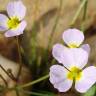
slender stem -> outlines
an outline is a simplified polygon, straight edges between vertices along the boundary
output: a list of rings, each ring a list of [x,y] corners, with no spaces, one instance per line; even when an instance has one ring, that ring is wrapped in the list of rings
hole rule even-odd
[[[23,88],[33,85],[42,81],[48,78],[49,78],[49,74],[46,75],[38,79],[28,83],[17,87],[22,88]]]
[[[34,17],[36,20],[39,14],[39,0],[35,0],[35,12],[34,16],[36,17]]]
[[[15,90],[17,96],[20,96],[19,92],[16,88]]]
[[[83,19],[81,20],[85,21],[86,17],[88,4],[88,0],[85,2],[84,10],[83,17]]]
[[[21,52],[20,48],[21,50],[19,42],[19,38],[17,36],[16,38],[17,44],[19,57],[19,62],[20,64],[17,76],[17,80],[18,80],[22,70],[22,61]]]
[[[48,96],[48,95],[35,92],[25,91],[27,90],[21,90],[23,93],[31,95],[40,96]]]
[[[14,74],[13,74],[11,69],[8,69],[7,71],[12,78],[16,81],[17,81],[17,78],[15,78]]]
[[[81,29],[84,33],[85,28],[84,30],[84,23],[86,19],[87,13],[88,1],[89,0],[87,0],[84,7],[84,10],[82,20]]]
[[[0,63],[0,68],[5,72],[8,77],[10,77],[10,80],[11,78],[14,82],[16,80],[12,77],[11,76],[2,66]]]
[[[57,27],[60,16],[61,11],[62,7],[63,2],[62,4],[63,0],[60,0],[59,10],[57,14],[57,15],[54,26],[53,27],[52,31],[50,35],[50,37],[48,43],[47,50],[49,50],[51,45],[52,40],[55,32],[56,28]]]
[[[1,79],[3,80],[6,86],[8,86],[8,83],[7,82],[1,74],[0,75]]]
[[[73,26],[77,19],[80,14],[81,11],[85,4],[86,4],[87,0],[83,0],[80,5],[74,17],[73,18],[71,23],[70,26]]]

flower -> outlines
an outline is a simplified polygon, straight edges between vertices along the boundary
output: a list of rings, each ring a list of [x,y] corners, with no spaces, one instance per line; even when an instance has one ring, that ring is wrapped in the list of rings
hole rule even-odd
[[[58,62],[63,64],[63,66],[59,65],[56,64],[56,65],[51,66],[50,71],[50,82],[53,84],[54,88],[58,89],[61,92],[65,92],[69,90],[72,86],[73,82],[75,82],[75,89],[79,92],[83,93],[87,91],[96,81],[96,77],[94,73],[96,72],[96,67],[92,66],[88,67],[83,70],[83,69],[87,63],[88,62],[88,58],[90,51],[90,46],[87,44],[85,44],[81,45],[84,40],[84,36],[83,32],[80,31],[80,30],[73,28],[75,29],[70,29],[66,30],[63,34],[63,39],[66,44],[69,47],[64,46],[61,44],[57,44],[53,46],[52,54],[53,56]]]
[[[96,67],[92,66],[88,67],[84,69],[83,69],[87,63],[88,61],[88,57],[89,53],[88,49],[86,52],[86,47],[83,46],[84,48],[85,49],[81,48],[68,48],[60,44],[57,44],[53,46],[53,48],[52,52],[53,56],[58,62],[63,64],[63,66],[59,65],[55,64],[57,65],[52,65],[50,68],[50,82],[53,84],[54,88],[58,89],[59,92],[65,92],[69,90],[72,86],[73,82],[75,82],[75,88],[78,92],[83,93],[87,91],[96,81],[96,75],[93,73],[96,73]]]
[[[13,2],[9,2],[7,6],[7,12],[9,17],[5,16],[7,15],[0,14],[0,31],[7,31],[3,34],[7,37],[11,37],[16,36],[22,34],[23,34],[23,32],[26,26],[27,25],[25,20],[23,20],[25,16],[26,10],[26,8],[21,1],[11,1]]]
[[[74,29],[69,29],[65,31],[64,31],[63,35],[63,39],[64,41],[70,48],[79,47],[80,45],[84,40],[84,36],[83,32],[77,29],[73,28]]]
[[[90,53],[90,46],[88,44],[83,44],[83,45],[81,45],[84,40],[84,35],[83,32],[75,28],[72,29],[68,29],[64,31],[63,36],[62,36],[65,43],[69,48],[77,48],[80,47],[89,53]],[[81,46],[80,45],[81,45]]]

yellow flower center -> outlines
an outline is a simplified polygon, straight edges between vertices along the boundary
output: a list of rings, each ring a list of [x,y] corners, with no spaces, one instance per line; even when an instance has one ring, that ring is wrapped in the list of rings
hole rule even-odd
[[[20,22],[18,18],[16,17],[12,17],[12,18],[8,20],[7,24],[8,24],[9,29],[12,29],[17,28]]]
[[[82,73],[80,69],[76,67],[72,67],[70,70],[70,73],[69,71],[67,75],[68,79],[73,80],[80,80],[80,79],[82,75]]]
[[[72,43],[68,45],[70,49],[71,48],[76,48],[80,46],[74,43]]]

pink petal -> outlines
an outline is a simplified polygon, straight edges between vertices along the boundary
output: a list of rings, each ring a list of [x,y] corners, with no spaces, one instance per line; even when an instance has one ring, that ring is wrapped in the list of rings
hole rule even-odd
[[[4,31],[8,30],[7,21],[8,21],[8,17],[6,15],[0,14],[0,31]]]
[[[75,29],[69,29],[65,31],[64,31],[63,35],[63,39],[66,44],[68,45],[73,44],[77,46],[78,46],[82,43],[84,39],[84,35],[83,32],[80,31],[80,30],[73,28]]]
[[[5,37],[10,37],[17,36],[21,34],[23,34],[23,32],[27,24],[26,25],[26,21],[22,21],[16,29],[12,29],[8,30],[5,34]]]
[[[73,57],[75,66],[79,68],[80,69],[81,69],[87,64],[88,60],[88,53],[84,50],[81,48],[73,48],[71,49],[70,49],[72,56]],[[70,59],[69,58],[69,60],[70,60]]]
[[[7,6],[7,11],[10,18],[12,17],[16,17],[20,19],[18,20],[22,20],[24,17],[26,12],[26,8],[22,2],[20,1],[22,0],[16,0],[18,1],[13,1],[9,2],[9,4]]]
[[[80,47],[83,49],[89,54],[91,49],[90,48],[89,44],[84,44]]]
[[[68,80],[67,77],[67,75],[68,71],[63,67],[59,65],[53,65],[50,69],[50,82],[53,84],[54,88],[58,89],[59,92],[65,92],[69,90],[71,88],[73,80],[72,82],[72,80]]]
[[[96,81],[96,73],[95,75],[96,71],[96,67],[92,66],[91,67],[87,67],[87,68],[83,70],[81,79],[77,81],[76,80],[76,84],[75,87],[77,91],[81,93],[86,93],[84,92],[88,91],[89,88],[92,87],[93,83],[94,85]]]
[[[69,68],[75,64],[74,62],[73,55],[69,48],[66,47],[60,44],[55,44],[53,47],[52,53],[54,58],[60,63],[62,63],[65,67]]]
[[[87,64],[88,60],[88,53],[84,50],[81,48],[70,48],[72,49],[62,46],[64,45],[58,44],[57,44],[53,46],[53,48],[52,52],[53,56],[58,62],[63,64],[63,65],[69,69],[75,66],[81,69]]]

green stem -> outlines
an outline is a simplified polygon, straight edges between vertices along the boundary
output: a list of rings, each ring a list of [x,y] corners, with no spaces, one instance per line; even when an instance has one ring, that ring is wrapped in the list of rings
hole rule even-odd
[[[81,20],[85,21],[87,13],[88,1],[88,0],[85,2],[84,10],[83,17],[83,19]]]
[[[17,96],[20,96],[19,91],[20,90],[15,90]]]
[[[24,88],[30,86],[31,86],[44,80],[48,78],[49,78],[49,74],[46,75],[38,79],[28,83],[20,86],[17,87],[19,88]]]
[[[83,0],[80,5],[74,17],[73,18],[71,23],[70,26],[73,26],[77,19],[80,14],[80,13],[82,9],[85,5],[87,1],[88,0]]]
[[[26,90],[21,90],[23,93],[36,96],[48,96],[48,95],[35,92],[25,91]]]
[[[4,77],[0,74],[1,79],[3,80],[7,88],[8,84]]]
[[[84,27],[84,23],[86,19],[87,13],[88,1],[89,0],[87,0],[84,7],[84,10],[82,20],[81,29],[84,33],[85,28]]]
[[[22,59],[21,54],[21,50],[19,42],[19,38],[17,36],[16,39],[18,49],[19,59],[19,61],[20,64],[17,76],[17,82],[18,80],[22,70]]]
[[[49,50],[51,45],[52,40],[55,32],[56,28],[57,27],[60,16],[61,8],[62,10],[62,6],[63,2],[62,4],[63,0],[60,0],[59,10],[57,14],[56,20],[52,30],[50,36],[48,43],[47,50]]]
[[[16,81],[16,79],[15,79],[5,70],[1,64],[0,63],[0,68],[5,72],[8,77],[14,81]]]

